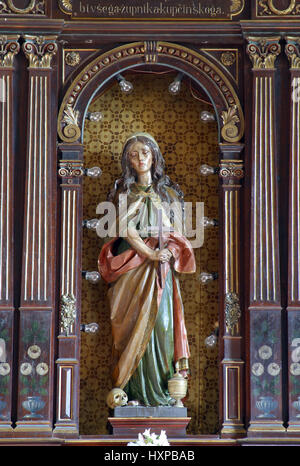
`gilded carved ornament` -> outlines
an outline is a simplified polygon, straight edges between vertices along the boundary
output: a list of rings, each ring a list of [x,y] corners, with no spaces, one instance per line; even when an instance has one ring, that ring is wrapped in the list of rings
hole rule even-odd
[[[243,162],[238,160],[222,160],[220,163],[219,176],[223,179],[224,183],[228,181],[228,184],[233,184],[237,182],[243,178],[244,177],[244,173]]]
[[[72,178],[75,178],[83,176],[84,172],[83,166],[83,162],[74,160],[75,161],[69,161],[71,160],[66,161],[62,160],[59,163],[59,167],[58,174],[61,178],[65,178],[70,179],[70,182],[72,182]]]
[[[237,139],[236,139],[239,133],[239,130],[236,124],[240,122],[240,120],[237,114],[237,106],[233,104],[228,110],[224,111],[222,111],[221,116],[223,122],[223,126],[221,132],[223,139],[228,141],[229,139],[233,142],[239,140]]]
[[[227,330],[228,331],[232,334],[234,334],[236,328],[238,331],[238,328],[239,320],[241,316],[241,311],[240,307],[239,296],[234,292],[230,292],[225,294],[225,322]]]
[[[76,318],[76,298],[71,294],[67,294],[69,295],[63,295],[61,298],[61,306],[60,321],[61,333],[66,333],[67,336],[71,333],[73,332],[73,328]]]
[[[231,0],[231,4],[230,9],[232,15],[235,16],[239,14],[243,11],[245,5],[245,1],[243,0]]]
[[[80,62],[80,55],[79,53],[75,51],[70,51],[72,52],[68,52],[65,57],[65,63],[69,66],[73,66],[71,67],[78,65]]]
[[[58,0],[58,5],[61,11],[66,14],[71,15],[72,13],[72,0]]]
[[[77,141],[81,136],[81,132],[79,115],[76,110],[76,106],[77,100],[81,93],[95,76],[105,68],[130,56],[137,56],[145,61],[157,61],[160,57],[173,57],[181,60],[185,63],[196,68],[210,80],[215,85],[222,97],[224,104],[224,110],[221,115],[223,123],[222,134],[224,141],[232,143],[240,141],[244,133],[244,118],[242,109],[237,95],[232,85],[228,79],[216,65],[212,63],[205,57],[195,51],[176,44],[161,42],[146,41],[129,44],[119,47],[104,54],[96,58],[84,68],[72,83],[66,93],[61,106],[58,117],[58,135],[62,141],[70,143]]]
[[[67,138],[68,142],[74,142],[80,137],[81,133],[80,129],[78,125],[79,111],[74,110],[71,105],[67,105],[64,110],[64,115],[62,121],[62,122],[66,124],[63,129],[63,135]]]
[[[300,69],[300,37],[296,37],[288,36],[284,39],[286,39],[285,52],[290,62],[290,65],[291,69]]]
[[[0,67],[9,67],[9,68],[13,67],[13,63],[14,57],[19,51],[20,49],[20,45],[18,42],[19,35],[9,36],[5,35],[1,35],[0,38]]]
[[[283,16],[300,14],[300,6],[299,2],[297,5],[297,0],[290,0],[290,4],[287,8],[281,9],[277,8],[274,4],[274,0],[259,0],[257,5],[261,8],[259,11],[259,16],[270,15]]]
[[[236,61],[236,54],[230,51],[226,51],[222,53],[221,57],[221,61],[224,66],[232,66]]]
[[[47,69],[51,68],[51,62],[53,57],[57,52],[56,36],[34,36],[24,35],[25,41],[22,48],[29,62],[29,68],[42,68]]]
[[[4,1],[2,0],[0,3],[0,14],[15,14],[20,15],[35,14],[39,14],[44,15],[45,13],[45,0],[29,0],[28,4],[26,7],[22,8],[16,7],[13,0],[8,0]]]
[[[275,69],[275,62],[277,57],[281,51],[281,47],[279,43],[280,37],[279,36],[275,37],[246,37],[249,43],[247,47],[247,52],[252,62],[254,70],[261,69],[271,70]]]

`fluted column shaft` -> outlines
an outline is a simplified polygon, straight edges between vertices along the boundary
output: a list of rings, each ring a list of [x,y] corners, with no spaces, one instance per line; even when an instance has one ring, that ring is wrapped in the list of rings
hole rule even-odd
[[[292,435],[300,435],[300,333],[300,36],[287,36],[286,41],[285,52],[289,59],[290,67],[290,94],[291,98],[290,105],[290,148],[289,167],[290,171],[289,182],[289,212],[288,277],[288,303],[287,310],[288,332],[288,386],[289,410],[288,432]]]
[[[244,418],[244,378],[243,341],[241,330],[241,320],[242,316],[240,298],[240,196],[241,182],[244,176],[243,162],[240,158],[244,146],[240,144],[234,145],[221,144],[222,158],[219,173],[221,181],[223,213],[222,213],[224,233],[223,237],[224,291],[224,316],[222,324],[223,330],[222,388],[223,396],[222,404],[223,408],[223,421],[221,433],[223,437],[239,437],[245,435]]]
[[[61,254],[60,293],[60,311],[58,345],[58,357],[56,361],[57,377],[57,389],[56,412],[55,435],[72,437],[79,434],[79,394],[80,376],[79,372],[80,354],[80,319],[81,297],[81,259],[82,223],[82,183],[81,178],[83,174],[83,145],[73,145],[61,144],[59,148],[59,162],[58,175],[60,180],[61,196]]]
[[[13,356],[15,313],[13,293],[14,287],[14,225],[13,221],[14,189],[14,162],[15,156],[13,142],[14,130],[12,122],[13,102],[14,58],[20,49],[17,35],[1,35],[0,40],[0,436],[11,430],[12,400]]]
[[[53,339],[55,324],[55,218],[56,195],[54,172],[55,156],[53,158],[51,90],[51,61],[57,50],[54,36],[26,36],[22,47],[28,61],[29,86],[28,91],[28,120],[26,158],[23,243],[22,273],[19,332],[19,355],[18,406],[16,435],[24,435],[28,432],[36,431],[40,435],[51,435],[53,419],[53,381],[54,367],[53,354],[54,350]]]
[[[253,97],[252,126],[253,130],[252,149],[251,204],[251,216],[250,277],[250,305],[249,309],[250,333],[250,424],[248,435],[262,435],[267,436],[271,433],[284,431],[283,422],[282,373],[281,320],[282,316],[280,282],[278,208],[278,194],[276,162],[277,158],[276,150],[275,101],[276,101],[274,79],[276,71],[275,62],[281,50],[279,42],[280,37],[248,37],[248,44],[247,51],[253,65]]]

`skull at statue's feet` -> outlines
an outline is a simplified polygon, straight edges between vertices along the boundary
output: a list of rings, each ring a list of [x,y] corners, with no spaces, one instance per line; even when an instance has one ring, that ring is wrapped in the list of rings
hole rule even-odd
[[[108,406],[112,409],[113,409],[119,406],[125,406],[127,403],[128,399],[127,395],[122,389],[118,388],[113,388],[109,393],[106,400]]]

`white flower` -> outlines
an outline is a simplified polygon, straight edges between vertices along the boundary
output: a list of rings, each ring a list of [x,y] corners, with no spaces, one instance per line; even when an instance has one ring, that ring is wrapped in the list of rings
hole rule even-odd
[[[138,436],[138,444],[140,445],[144,445],[145,443],[143,435],[139,433]]]
[[[159,437],[157,434],[153,433],[150,432],[150,429],[146,429],[143,434],[139,433],[138,435],[138,439],[134,442],[130,442],[126,445],[131,446],[169,446],[169,443],[167,439],[166,433],[165,431],[161,431]]]
[[[166,433],[165,431],[161,431],[159,439],[160,443],[160,445],[165,446],[166,446],[170,445],[167,439]]]

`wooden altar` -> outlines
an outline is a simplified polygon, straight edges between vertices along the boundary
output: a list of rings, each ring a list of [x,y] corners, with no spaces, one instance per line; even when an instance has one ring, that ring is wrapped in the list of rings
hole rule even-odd
[[[104,302],[105,292],[86,279],[92,268],[93,253],[101,246],[92,232],[86,230],[84,221],[92,217],[99,195],[102,199],[119,171],[115,156],[119,153],[122,134],[140,123],[159,135],[173,179],[184,185],[190,199],[207,200],[209,212],[217,221],[208,234],[213,252],[199,250],[197,276],[186,288],[190,343],[195,355],[190,394],[186,403],[192,426],[185,437],[170,439],[174,445],[300,444],[300,32],[300,0],[216,0],[192,6],[190,1],[144,2],[53,0],[4,0],[0,6],[0,134],[0,445],[26,444],[43,445],[118,445],[126,442],[110,433],[106,426],[110,414],[102,399],[111,386],[107,374],[110,339]],[[202,340],[212,332],[215,319],[219,325],[218,349],[206,350]],[[166,96],[168,84],[180,73],[182,81],[182,97]],[[125,78],[133,82],[135,91],[127,100],[119,95],[119,80]],[[100,324],[99,336],[83,332],[90,321]],[[198,111],[210,112],[215,118],[201,126]],[[207,285],[197,278],[201,272],[211,272],[212,281]],[[101,167],[102,177],[94,179],[93,164]],[[104,112],[95,123],[89,115]]]

